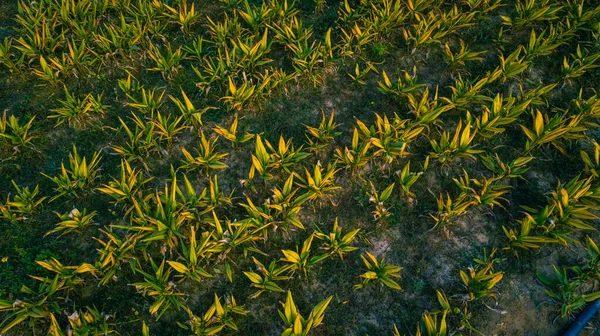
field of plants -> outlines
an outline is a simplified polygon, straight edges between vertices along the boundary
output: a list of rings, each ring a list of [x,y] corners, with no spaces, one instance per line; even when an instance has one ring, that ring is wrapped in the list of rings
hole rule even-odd
[[[284,336],[331,335],[559,335],[590,302],[600,299],[600,100],[595,89],[600,88],[600,3],[589,0],[0,0],[0,335],[280,335]],[[590,321],[581,335],[599,335],[600,320]]]

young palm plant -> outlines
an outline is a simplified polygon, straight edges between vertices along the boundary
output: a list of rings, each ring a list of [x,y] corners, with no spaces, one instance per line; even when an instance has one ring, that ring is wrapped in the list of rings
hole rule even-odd
[[[314,233],[315,237],[316,237],[324,242],[324,247],[322,248],[331,255],[337,254],[342,261],[344,255],[358,249],[358,248],[350,245],[360,230],[360,228],[354,230],[349,232],[342,236],[342,227],[338,223],[338,218],[336,217],[333,227],[332,232],[328,233],[322,232],[318,226],[317,229],[318,231]]]
[[[375,204],[375,210],[371,211],[376,221],[384,221],[387,217],[391,216],[390,209],[383,203],[388,200],[392,193],[395,183],[393,183],[390,185],[379,194],[371,181],[369,181],[370,185],[370,188],[366,195],[369,196],[369,202],[370,202]]]
[[[184,148],[181,149],[185,159],[182,164],[181,168],[190,171],[198,169],[208,173],[214,170],[219,170],[227,168],[227,165],[220,161],[228,155],[228,153],[220,153],[216,151],[216,145],[217,139],[212,140],[207,140],[203,132],[201,131],[200,145],[197,151],[198,155],[195,157]]]
[[[448,166],[455,160],[458,158],[468,158],[474,160],[476,160],[475,154],[479,154],[485,151],[473,149],[474,146],[473,141],[476,134],[471,132],[471,125],[467,123],[463,130],[462,121],[460,121],[455,131],[454,136],[450,140],[450,133],[446,131],[442,134],[439,142],[436,140],[431,140],[431,145],[434,151],[430,153],[430,155],[444,165]]]
[[[112,227],[141,233],[141,241],[145,243],[159,242],[162,248],[172,250],[178,246],[180,241],[184,236],[182,229],[188,222],[194,218],[191,212],[187,210],[177,197],[177,179],[174,174],[170,187],[166,184],[163,192],[156,191],[154,195],[146,197],[142,199],[134,201],[134,210],[131,216],[131,220],[135,225],[112,225]]]
[[[384,257],[379,262],[374,255],[369,252],[365,252],[367,257],[361,255],[361,258],[368,271],[359,276],[363,279],[361,283],[354,286],[358,289],[363,288],[372,280],[380,282],[384,286],[397,290],[401,290],[400,285],[392,278],[400,278],[400,272],[402,267],[390,265],[386,265]]]
[[[144,185],[152,180],[154,177],[145,178],[144,173],[136,168],[132,168],[129,162],[122,159],[121,162],[121,169],[120,178],[114,178],[106,184],[99,188],[97,190],[115,199],[113,205],[117,205],[123,203],[122,207],[126,207],[125,215],[128,215],[134,208],[134,202],[138,199],[143,197],[144,193]]]
[[[252,165],[249,172],[249,179],[253,179],[255,175],[255,172],[258,172],[259,174],[265,181],[270,179],[274,176],[268,171],[272,168],[275,163],[273,161],[270,154],[267,151],[263,143],[262,139],[260,135],[256,135],[255,154],[252,155]]]
[[[520,125],[528,140],[525,145],[524,154],[527,154],[545,144],[550,144],[562,153],[566,155],[566,151],[563,141],[577,140],[584,137],[584,133],[587,129],[583,126],[579,125],[582,119],[582,115],[573,116],[567,119],[564,115],[556,114],[552,118],[538,110],[534,112],[532,112],[533,122],[533,130],[521,125]]]
[[[190,125],[198,129],[202,124],[202,117],[205,112],[213,107],[206,107],[200,110],[196,109],[195,107],[182,88],[181,92],[183,101],[173,96],[169,95],[169,97],[177,107],[181,114],[187,125]]]
[[[333,141],[335,137],[339,136],[341,133],[334,130],[341,125],[334,123],[334,117],[335,113],[333,109],[332,112],[328,120],[326,119],[324,110],[322,113],[322,119],[318,127],[313,127],[305,125],[308,133],[307,138],[309,145],[310,150],[316,152],[322,151]],[[309,137],[309,135],[313,137]]]
[[[149,313],[153,315],[158,319],[167,311],[172,307],[178,310],[184,307],[182,300],[183,293],[176,290],[176,286],[173,282],[169,280],[171,275],[172,270],[169,268],[165,268],[165,261],[163,260],[160,265],[157,265],[152,258],[149,258],[150,263],[152,268],[152,272],[147,272],[139,268],[135,270],[144,276],[144,281],[131,284],[133,285],[138,292],[154,298],[154,302],[149,308]]]
[[[72,127],[76,129],[83,129],[98,122],[98,118],[102,117],[106,110],[109,106],[101,103],[102,95],[94,96],[91,94],[86,95],[82,100],[69,92],[66,86],[64,87],[66,98],[65,100],[59,100],[61,107],[52,110],[55,114],[50,115],[48,118],[57,119],[56,127],[66,122]]]
[[[247,107],[254,97],[255,91],[261,91],[257,89],[257,85],[251,84],[246,78],[241,85],[236,85],[233,80],[229,77],[228,94],[220,99],[226,103],[231,110],[241,111],[243,108]]]
[[[480,52],[476,52],[470,51],[463,40],[460,40],[460,48],[457,52],[453,52],[448,43],[446,43],[443,50],[445,58],[446,63],[453,69],[458,69],[466,66],[466,62],[473,61],[483,61],[483,57],[479,57],[487,52],[484,51]]]
[[[48,279],[45,281],[40,282],[39,288],[36,290],[26,286],[22,287],[21,291],[25,294],[33,296],[31,300],[22,301],[18,299],[14,300],[4,300],[0,299],[0,311],[6,314],[5,319],[0,324],[0,334],[7,334],[13,328],[26,321],[29,321],[30,325],[34,326],[36,321],[48,319],[53,315],[53,310],[51,305],[56,294],[63,290],[64,280],[60,280],[58,273],[52,280]]]
[[[85,208],[81,213],[78,209],[74,208],[74,209],[64,214],[55,213],[61,220],[54,229],[53,229],[45,234],[48,235],[53,233],[57,233],[62,231],[61,236],[70,233],[76,233],[81,234],[89,227],[93,224],[92,218],[96,215],[96,211],[93,211],[89,214]]]
[[[281,336],[308,336],[310,331],[314,328],[320,325],[324,317],[324,313],[332,298],[332,296],[322,301],[315,306],[307,318],[304,318],[298,311],[293,299],[291,291],[288,291],[286,301],[284,305],[284,311],[278,311],[281,318],[285,324],[285,329]]]
[[[195,11],[195,5],[193,2],[189,8],[187,2],[183,2],[183,4],[179,5],[177,9],[167,5],[164,6],[171,12],[168,14],[174,23],[179,24],[181,30],[185,35],[189,35],[191,31],[192,26],[200,19],[200,13]]]
[[[461,270],[460,275],[462,282],[466,289],[468,298],[471,301],[476,299],[480,299],[484,297],[489,297],[496,298],[495,294],[492,290],[497,283],[501,281],[503,277],[503,273],[493,271],[495,260],[491,259],[487,263],[483,264],[478,263],[475,267],[468,267],[468,274]],[[493,252],[490,256],[490,259],[493,255]]]
[[[220,251],[215,245],[218,244],[211,240],[211,236],[209,232],[202,233],[201,241],[197,243],[196,236],[196,232],[193,226],[190,226],[189,243],[189,248],[183,241],[181,244],[181,258],[183,262],[173,261],[167,261],[170,267],[180,274],[182,280],[186,279],[190,279],[197,282],[201,282],[203,278],[213,277],[212,275],[203,269],[201,262],[207,255],[208,253]]]
[[[149,57],[155,62],[155,67],[149,69],[147,70],[160,72],[165,79],[170,80],[176,75],[181,67],[180,62],[185,58],[185,54],[180,47],[177,50],[173,51],[170,45],[167,43],[165,54],[161,53],[156,47],[152,47],[149,52]]]
[[[514,18],[502,16],[503,24],[516,28],[526,27],[534,22],[558,19],[557,13],[562,9],[562,6],[557,6],[552,2],[548,0],[520,0],[515,3],[516,14]]]
[[[399,183],[401,190],[401,195],[404,197],[408,197],[410,202],[412,200],[417,196],[409,190],[418,180],[427,169],[429,162],[429,156],[427,156],[425,161],[423,165],[423,170],[419,172],[410,172],[410,161],[400,170],[396,171],[396,175],[397,175],[399,179]]]
[[[462,215],[474,204],[473,200],[468,199],[467,194],[461,193],[456,199],[452,199],[449,194],[446,194],[446,198],[444,198],[443,194],[436,198],[437,207],[438,209],[435,215],[430,213],[430,215],[436,222],[434,228],[441,224],[445,229],[446,225],[450,224],[458,217]]]
[[[329,165],[324,175],[322,173],[323,170],[319,163],[314,168],[313,175],[305,168],[306,180],[299,175],[296,175],[300,181],[299,186],[306,190],[309,199],[314,200],[321,200],[327,198],[333,203],[331,199],[331,194],[336,190],[340,189],[340,187],[335,185],[333,180],[336,172],[339,170],[335,168],[335,165]]]
[[[213,129],[216,133],[232,143],[232,147],[235,149],[241,144],[251,140],[255,135],[247,132],[245,134],[237,136],[238,120],[238,116],[236,115],[234,120],[231,125],[229,129],[226,129],[217,125]]]
[[[49,334],[53,336],[78,335],[108,335],[117,334],[117,332],[114,328],[114,323],[109,322],[110,315],[102,313],[95,308],[90,307],[86,307],[86,311],[76,311],[66,317],[69,323],[66,333],[63,333],[54,315],[50,315],[51,323]]]
[[[502,179],[506,177],[511,178],[518,178],[525,179],[521,176],[530,169],[525,165],[530,162],[533,158],[532,156],[520,157],[509,162],[508,163],[502,162],[497,153],[495,156],[486,155],[481,157],[482,162],[486,168],[496,175],[497,179]]]
[[[259,261],[253,257],[253,260],[257,269],[261,274],[254,272],[243,272],[246,277],[252,282],[252,287],[257,288],[257,291],[250,295],[251,298],[256,298],[266,291],[279,293],[284,291],[275,281],[283,281],[292,279],[289,276],[283,275],[288,269],[289,265],[278,267],[275,261],[272,261],[267,268]]]
[[[225,297],[225,304],[222,304],[220,299],[215,293],[215,298],[214,302],[202,316],[196,316],[189,308],[184,306],[184,310],[188,313],[189,319],[186,324],[178,322],[177,323],[180,327],[191,332],[191,335],[202,336],[216,335],[226,328],[235,331],[239,330],[234,320],[236,315],[246,315],[247,311],[244,307],[238,304],[233,296]]]
[[[88,192],[92,187],[99,174],[100,152],[95,152],[89,163],[86,157],[81,157],[78,153],[77,148],[73,145],[73,151],[69,155],[69,169],[66,169],[64,163],[61,163],[61,171],[60,175],[52,177],[43,173],[41,174],[50,179],[56,184],[56,188],[54,189],[58,194],[52,197],[49,201],[53,201],[62,196],[71,195],[77,197],[82,192]]]
[[[272,162],[271,167],[274,169],[279,169],[284,171],[290,173],[290,168],[296,165],[296,164],[310,155],[310,153],[304,152],[302,150],[303,145],[296,149],[291,143],[292,139],[284,140],[283,136],[280,136],[277,148],[274,147],[270,142],[265,140],[265,143],[270,152],[271,162]]]
[[[156,87],[151,90],[147,90],[143,87],[141,90],[141,98],[136,98],[128,93],[127,96],[129,101],[125,104],[136,109],[142,113],[148,115],[153,118],[155,113],[158,111],[163,104],[163,97],[167,90],[163,90],[159,94]]]
[[[10,220],[12,222],[16,222],[22,220],[26,220],[32,216],[37,209],[47,197],[37,197],[39,192],[39,186],[36,186],[32,191],[27,187],[20,187],[13,181],[11,181],[16,192],[12,199],[8,195],[5,205],[0,207],[3,217]]]
[[[274,210],[275,230],[278,226],[282,226],[284,230],[290,229],[290,225],[299,229],[304,229],[304,226],[298,218],[302,205],[309,199],[310,195],[306,194],[294,197],[298,190],[293,188],[295,182],[293,182],[295,174],[291,173],[289,176],[281,190],[276,187],[272,190],[273,194],[272,199],[268,202],[267,207]]]
[[[571,318],[587,304],[600,298],[600,291],[586,293],[582,293],[582,281],[578,277],[570,276],[567,269],[563,268],[562,270],[553,265],[554,277],[550,277],[538,272],[537,275],[540,282],[546,287],[545,292],[550,298],[552,303],[560,306],[560,316],[563,318]]]
[[[35,117],[34,115],[26,124],[19,124],[18,119],[13,115],[7,118],[7,111],[5,110],[2,117],[0,120],[0,139],[4,140],[17,152],[25,148],[35,148],[33,141],[36,137],[31,134],[31,127]]]
[[[152,122],[146,124],[136,115],[132,113],[135,124],[135,128],[132,130],[119,116],[119,120],[121,125],[116,131],[125,130],[128,141],[123,145],[114,145],[110,147],[118,154],[124,157],[127,162],[133,162],[135,161],[141,163],[146,171],[149,171],[149,167],[146,161],[150,154],[156,151],[158,146],[154,136],[154,123]]]
[[[420,321],[417,327],[416,336],[444,336],[448,335],[448,328],[446,319],[448,311],[443,311],[439,317],[440,312],[429,312],[423,313]]]
[[[510,188],[510,186],[508,186],[493,184],[499,180],[496,177],[489,180],[484,176],[481,180],[470,178],[467,172],[464,170],[464,175],[458,178],[452,179],[455,183],[462,191],[462,195],[466,195],[468,199],[472,200],[474,204],[488,205],[493,208],[495,206],[503,207],[500,201],[508,202],[509,201],[501,196],[506,194]]]
[[[351,150],[346,147],[342,150],[341,148],[336,148],[334,154],[337,163],[341,164],[348,170],[355,174],[362,168],[369,163],[372,157],[369,152],[372,143],[371,143],[370,139],[366,139],[360,140],[359,132],[357,128],[354,129],[351,146]]]
[[[287,270],[291,275],[295,274],[297,271],[301,271],[306,278],[308,275],[308,270],[318,263],[326,259],[328,256],[327,254],[312,256],[311,258],[311,247],[314,236],[312,233],[303,243],[302,248],[300,252],[296,251],[288,250],[282,250],[284,257],[280,260],[289,263]]]
[[[171,121],[171,115],[168,115],[164,118],[161,113],[157,112],[156,118],[153,122],[155,126],[155,134],[158,135],[158,142],[167,141],[167,149],[170,149],[173,145],[173,141],[178,134],[185,130],[188,127],[180,124],[183,119],[183,115]]]
[[[398,97],[403,97],[411,93],[415,93],[419,91],[427,85],[423,84],[418,84],[417,82],[416,69],[414,66],[412,75],[405,71],[401,74],[403,75],[394,82],[392,82],[385,71],[382,71],[383,81],[378,82],[380,92],[384,94],[389,94],[394,95]]]

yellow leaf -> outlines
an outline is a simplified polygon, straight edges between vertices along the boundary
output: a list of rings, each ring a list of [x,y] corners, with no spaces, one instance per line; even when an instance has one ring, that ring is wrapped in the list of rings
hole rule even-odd
[[[184,264],[177,262],[171,261],[167,261],[168,264],[179,273],[185,273],[189,270],[188,269]]]
[[[534,122],[534,127],[536,134],[536,135],[540,136],[542,133],[544,128],[543,119],[542,113],[538,110],[537,111]]]
[[[229,79],[229,89],[232,95],[236,93],[237,89],[230,76]]]
[[[299,315],[297,315],[295,320],[294,323],[294,334],[297,335],[301,335],[302,333],[302,329],[301,316]]]

